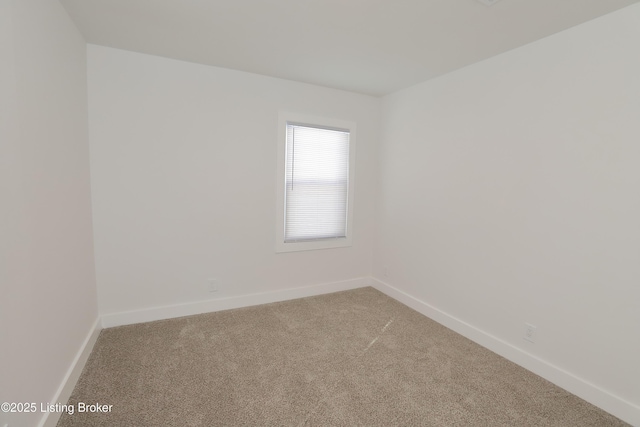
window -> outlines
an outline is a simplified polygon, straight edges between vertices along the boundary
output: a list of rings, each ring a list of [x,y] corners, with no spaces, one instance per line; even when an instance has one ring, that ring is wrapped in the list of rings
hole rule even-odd
[[[350,122],[284,113],[281,112],[278,151],[278,231],[276,251],[282,252],[351,246],[351,227],[353,190],[355,135],[355,125]]]

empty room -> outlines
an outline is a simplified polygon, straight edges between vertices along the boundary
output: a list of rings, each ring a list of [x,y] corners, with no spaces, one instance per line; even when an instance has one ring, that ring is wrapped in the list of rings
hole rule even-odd
[[[181,426],[640,426],[640,2],[627,0],[0,0],[0,427]]]

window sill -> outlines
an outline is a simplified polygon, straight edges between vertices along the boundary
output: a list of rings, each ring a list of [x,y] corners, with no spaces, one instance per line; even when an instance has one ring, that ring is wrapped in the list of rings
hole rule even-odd
[[[281,253],[302,251],[315,250],[349,247],[352,246],[352,240],[349,236],[344,238],[336,238],[313,241],[285,242],[278,242],[276,246],[276,253]]]

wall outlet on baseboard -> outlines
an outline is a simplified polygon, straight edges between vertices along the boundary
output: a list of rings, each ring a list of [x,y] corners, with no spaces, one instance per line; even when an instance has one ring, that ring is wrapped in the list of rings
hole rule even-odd
[[[208,290],[210,293],[217,292],[218,292],[219,289],[218,284],[218,280],[216,279],[211,278],[207,280],[208,286]]]
[[[532,343],[535,343],[536,335],[536,330],[538,328],[534,325],[527,323],[525,323],[525,327],[524,334],[523,338],[528,341]]]

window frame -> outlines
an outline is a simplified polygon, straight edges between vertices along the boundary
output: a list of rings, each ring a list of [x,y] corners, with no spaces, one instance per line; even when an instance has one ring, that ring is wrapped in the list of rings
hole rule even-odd
[[[280,111],[278,117],[277,167],[276,226],[276,242],[275,249],[277,253],[326,249],[352,246],[353,240],[353,226],[355,175],[356,133],[356,123],[352,121],[330,118],[284,111]],[[304,126],[326,128],[343,129],[349,131],[349,163],[347,207],[346,237],[301,241],[285,242],[285,186],[286,150],[286,128],[288,123]]]

